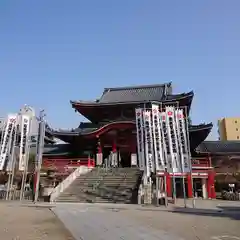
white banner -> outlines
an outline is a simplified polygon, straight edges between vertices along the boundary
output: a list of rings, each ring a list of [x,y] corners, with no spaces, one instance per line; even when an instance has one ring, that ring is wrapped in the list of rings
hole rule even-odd
[[[13,170],[12,167],[12,161],[15,156],[12,156],[12,155],[14,152],[14,148],[16,144],[16,139],[15,135],[17,134],[17,128],[18,120],[16,117],[15,124],[14,123],[12,129],[10,133],[9,143],[8,152],[7,161],[7,165],[6,170],[9,171]]]
[[[164,153],[164,164],[167,168],[167,170],[172,169],[173,163],[171,155],[169,139],[168,132],[167,119],[167,115],[165,110],[164,112],[160,112],[160,122],[162,133],[163,140],[162,142]]]
[[[162,139],[163,156],[164,164],[165,168],[170,166],[171,169],[172,167],[172,161],[168,162],[169,159],[168,156],[170,153],[169,147],[168,134],[167,126],[166,121],[166,112],[164,111],[165,112],[160,112],[159,115],[160,123],[160,127]]]
[[[169,165],[169,172],[178,173],[182,172],[181,171],[181,162],[179,156],[179,151],[177,135],[175,117],[175,111],[174,107],[166,107],[166,118],[168,132],[169,146],[170,153],[168,157],[169,159],[169,163],[171,160],[172,164],[172,168],[171,169]]]
[[[26,115],[22,115],[20,131],[20,137],[19,162],[19,169],[20,171],[24,171],[26,164],[28,155],[29,147],[29,143],[30,125],[30,116]]]
[[[0,154],[0,170],[3,170],[7,157],[9,149],[9,142],[11,141],[12,133],[16,120],[17,116],[16,114],[12,115],[8,115],[8,118],[6,126],[3,131],[5,132],[2,134],[3,140],[1,145]]]
[[[180,154],[182,168],[182,172],[187,173],[191,171],[190,156],[189,152],[190,152],[188,144],[187,133],[188,130],[186,126],[186,121],[184,117],[184,114],[182,109],[177,109],[176,112],[175,117],[176,115],[176,122],[178,135]]]
[[[140,170],[145,170],[146,165],[145,163],[144,148],[144,144],[143,127],[143,122],[142,109],[137,109],[135,110],[136,116],[136,122],[137,140],[137,145],[138,157]]]
[[[154,152],[154,159],[155,161],[156,171],[164,171],[165,167],[164,160],[162,140],[162,135],[160,129],[160,125],[159,110],[159,106],[155,104],[152,104],[152,126],[153,134]]]
[[[154,169],[154,164],[153,157],[154,159],[153,148],[153,143],[152,132],[151,111],[144,111],[143,113],[144,125],[145,145],[145,149],[146,167],[146,173],[148,177],[151,175],[151,172],[154,172],[155,168]]]

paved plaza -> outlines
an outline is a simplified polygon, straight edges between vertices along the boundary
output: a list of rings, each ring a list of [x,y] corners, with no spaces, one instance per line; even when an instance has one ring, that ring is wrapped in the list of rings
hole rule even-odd
[[[7,203],[6,201],[0,202],[0,239],[3,240],[75,240],[70,233],[48,208],[40,208],[24,206],[18,203],[12,202]]]
[[[175,207],[170,207],[166,209],[163,207],[145,207],[129,205],[99,204],[58,204],[52,209],[74,236],[76,240],[84,239],[98,240],[119,239],[136,240],[134,239],[163,240],[178,240],[182,239],[189,240],[240,240],[240,210],[237,204],[235,207],[234,202],[225,204],[227,206],[229,206],[229,210],[217,210],[216,205],[224,208],[224,204],[215,202],[215,209],[212,202],[210,205],[205,202],[203,208],[199,210],[185,209],[179,205]],[[207,205],[213,209],[207,209]]]
[[[169,208],[162,207],[116,204],[87,204],[75,203],[71,204],[63,203],[52,204],[46,203],[37,203],[39,204],[12,202],[6,203],[0,201],[0,229],[1,239],[7,240],[18,239],[30,240],[34,239],[49,240],[106,240],[110,239],[145,240],[196,240],[240,240],[240,202],[214,201],[196,201],[196,209],[190,208],[191,200],[187,203],[189,208],[184,209],[182,200],[178,200],[177,205],[169,205]]]

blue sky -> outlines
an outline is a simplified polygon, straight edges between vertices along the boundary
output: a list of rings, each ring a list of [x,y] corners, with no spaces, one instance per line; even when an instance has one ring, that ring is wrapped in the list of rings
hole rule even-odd
[[[192,108],[192,118],[194,123],[209,122],[216,123],[218,119],[224,116],[239,116],[240,100],[240,17],[239,13],[240,1],[236,0],[227,1],[223,0],[180,1],[144,0],[124,0],[120,1],[108,0],[73,0],[69,1],[57,0],[43,0],[39,1],[25,0],[0,0],[0,81],[1,85],[0,104],[0,116],[4,116],[8,113],[17,111],[23,104],[29,104],[37,109],[44,108],[47,114],[47,119],[53,128],[75,128],[82,119],[70,106],[69,100],[92,100],[100,96],[103,88],[117,86],[162,83],[172,81],[174,85],[176,93],[194,90],[195,96]],[[211,138],[217,137],[215,129]]]

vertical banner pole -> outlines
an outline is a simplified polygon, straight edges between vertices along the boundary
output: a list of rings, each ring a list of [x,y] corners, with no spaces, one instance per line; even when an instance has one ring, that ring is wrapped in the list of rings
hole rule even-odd
[[[183,190],[184,202],[184,206],[186,209],[187,205],[186,198],[185,177],[185,162],[186,154],[188,154],[188,148],[186,136],[186,128],[185,119],[183,113],[183,109],[179,109],[179,107],[176,111],[176,119],[177,131],[179,146],[179,165],[180,163],[182,185],[183,186],[182,190]]]
[[[194,208],[196,207],[195,198],[194,190],[193,181],[192,165],[191,151],[190,146],[189,126],[189,123],[187,117],[187,107],[185,107],[186,123],[186,130],[187,136],[188,152],[188,159],[190,168],[191,184],[193,196],[192,197],[192,207]]]
[[[20,201],[22,201],[24,199],[25,195],[25,191],[26,183],[28,172],[28,166],[30,150],[30,135],[31,127],[32,117],[28,116],[29,121],[28,123],[28,127],[25,127],[28,129],[26,135],[25,155],[24,162],[24,169],[22,175],[21,191],[20,194]],[[22,120],[23,121],[24,118],[23,117],[28,115],[22,115]],[[21,127],[21,131],[25,128],[23,126],[23,129]],[[21,124],[24,125],[24,122]],[[22,132],[21,135],[23,134]],[[20,143],[21,145],[21,142]]]
[[[166,119],[166,106],[164,110],[162,105],[161,103],[161,110],[159,115],[160,121],[160,127],[162,138],[163,157],[164,159],[164,182],[165,200],[165,205],[167,208],[168,204],[167,186],[167,182],[166,175],[168,172],[169,166],[168,168],[169,163],[168,154],[169,144],[168,137],[168,133]]]
[[[181,153],[182,157],[181,155],[181,161],[182,177],[183,190],[184,200],[184,206],[186,209],[187,205],[187,198],[186,194],[185,179],[185,174],[186,176],[184,168],[185,166],[183,158],[183,153]],[[183,128],[182,130],[186,132],[184,133],[189,132],[188,125],[186,125],[186,120],[184,118],[184,113],[183,115],[183,125],[184,123],[186,127],[185,131]],[[191,145],[188,144],[188,140],[187,139],[186,145],[189,152],[190,152],[189,146]],[[181,139],[179,139],[180,141],[181,143]],[[185,146],[180,146],[183,147]],[[188,134],[187,135],[188,137]]]
[[[34,198],[34,202],[35,204],[38,200],[39,195],[40,177],[40,175],[42,163],[42,158],[44,145],[45,129],[44,115],[44,111],[42,110],[40,113],[39,133],[38,140],[39,138],[37,149],[37,160],[36,167],[37,167],[35,171],[36,173],[36,184]]]
[[[174,171],[172,176],[173,188],[173,202],[175,205],[176,201],[176,182],[175,175]]]
[[[165,170],[164,175],[164,184],[165,198],[165,207],[169,206],[168,205],[168,201],[167,190],[167,181],[166,176],[167,170]]]

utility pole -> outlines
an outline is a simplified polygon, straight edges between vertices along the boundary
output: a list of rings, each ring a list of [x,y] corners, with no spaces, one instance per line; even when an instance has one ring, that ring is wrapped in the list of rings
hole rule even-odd
[[[35,188],[34,203],[38,202],[39,192],[40,178],[40,174],[42,162],[42,158],[44,146],[45,130],[45,123],[44,118],[45,114],[43,109],[41,112],[40,110],[39,121],[39,125],[38,138],[36,150],[37,150],[36,153],[35,172],[36,180],[35,184]]]

